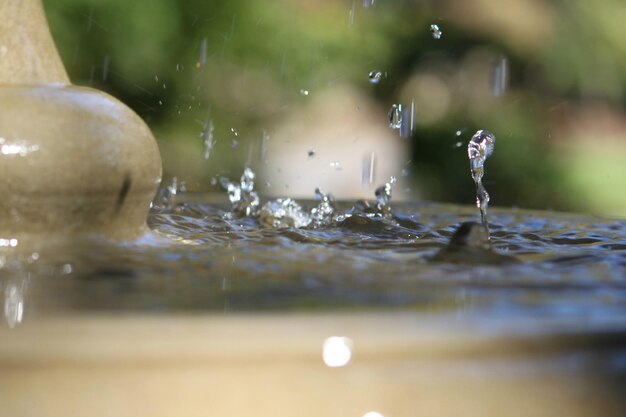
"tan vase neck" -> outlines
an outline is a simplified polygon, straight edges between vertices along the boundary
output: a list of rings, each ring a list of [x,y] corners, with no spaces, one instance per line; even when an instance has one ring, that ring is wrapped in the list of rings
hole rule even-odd
[[[69,84],[69,79],[51,36],[41,0],[0,0],[0,84],[35,84],[58,83]]]

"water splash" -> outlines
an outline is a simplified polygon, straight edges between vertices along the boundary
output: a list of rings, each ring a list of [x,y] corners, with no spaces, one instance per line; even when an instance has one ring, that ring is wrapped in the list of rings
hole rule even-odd
[[[431,24],[430,27],[430,31],[433,38],[433,39],[437,40],[441,39],[442,35],[442,32],[438,26],[439,25],[433,24]]]
[[[318,206],[310,210],[310,217],[314,227],[322,227],[331,224],[334,220],[334,215],[336,208],[333,196],[330,194],[325,193],[318,188],[315,189],[316,198],[319,202]]]
[[[173,209],[176,204],[176,198],[179,193],[185,191],[185,186],[184,182],[179,182],[177,177],[172,177],[169,182],[163,184],[162,186],[158,191],[152,203],[151,204],[151,208],[168,211]]]
[[[468,155],[470,162],[471,174],[476,186],[476,191],[477,195],[476,204],[480,211],[481,215],[481,222],[488,232],[487,208],[490,198],[482,182],[484,171],[484,165],[486,160],[493,152],[495,144],[495,137],[491,132],[484,130],[479,130],[473,135],[468,144]]]
[[[309,226],[311,222],[311,218],[307,212],[294,200],[290,198],[279,198],[270,201],[263,205],[258,216],[260,223],[265,226],[275,228],[283,228],[290,227],[301,228]]]
[[[377,202],[376,206],[379,211],[384,212],[389,210],[388,205],[392,195],[392,188],[396,181],[396,178],[392,176],[390,179],[390,181],[379,187],[375,191],[375,195]]]
[[[232,204],[233,210],[232,214],[237,217],[255,215],[257,212],[259,207],[260,201],[258,194],[254,191],[254,186],[255,174],[250,168],[246,167],[240,179],[239,185],[224,177],[220,177],[220,184],[227,192],[230,203]]]

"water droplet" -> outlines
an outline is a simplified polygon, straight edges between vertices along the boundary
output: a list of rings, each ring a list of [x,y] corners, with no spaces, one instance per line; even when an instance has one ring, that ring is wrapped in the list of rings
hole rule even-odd
[[[305,89],[301,89],[299,92],[300,95],[303,96],[307,96],[309,95],[309,91]]]
[[[508,87],[509,71],[507,58],[504,56],[500,56],[497,62],[493,65],[492,69],[491,78],[491,89],[493,96],[497,97],[501,96],[505,94]]]
[[[200,47],[199,56],[196,67],[198,68],[202,66],[206,63],[207,59],[207,39],[205,36],[201,42]]]
[[[208,160],[213,149],[215,144],[214,135],[214,127],[213,122],[214,121],[210,120],[204,123],[202,133],[201,131],[201,136],[203,140],[204,150],[204,158]]]
[[[331,161],[330,163],[330,167],[331,167],[338,171],[342,169],[340,162],[336,161]]]
[[[158,75],[156,75],[154,76],[155,82],[159,83],[157,82],[159,82],[159,78]]]
[[[263,129],[262,131],[261,148],[261,159],[265,162],[267,162],[267,154],[270,137],[268,133]]]
[[[235,136],[239,136],[239,132],[233,127],[230,128],[231,133],[235,135]]]
[[[102,72],[102,81],[105,82],[106,82],[108,78],[109,68],[109,58],[108,54],[105,54],[103,61]]]
[[[439,25],[433,24],[431,24],[430,27],[430,31],[432,35],[433,39],[439,40],[442,36],[442,32],[438,26]]]
[[[368,81],[373,84],[378,84],[381,80],[383,76],[383,73],[380,71],[370,71],[368,75]]]
[[[459,141],[458,143],[457,141],[453,147],[454,148],[458,148],[462,147],[463,143]]]
[[[159,100],[158,103],[161,107],[163,105],[163,101],[161,100]]]
[[[461,136],[465,129],[460,129],[456,131],[455,134],[457,137],[460,136]]]
[[[471,174],[476,186],[476,194],[477,192],[476,205],[480,209],[482,225],[488,230],[487,209],[490,198],[482,182],[484,171],[484,165],[486,160],[493,152],[495,144],[495,137],[491,132],[484,130],[479,130],[472,137],[468,144],[468,155],[470,163]]]
[[[362,159],[362,163],[361,182],[362,187],[366,187],[370,186],[374,183],[375,179],[376,167],[376,153],[372,152],[367,155]]]
[[[349,12],[348,21],[348,25],[349,27],[353,26],[354,22],[355,15],[356,1],[357,0],[353,0],[351,8]]]
[[[403,110],[401,104],[393,104],[390,109],[388,115],[389,126],[393,129],[400,129],[402,125],[403,119]]]
[[[307,153],[308,157],[311,158],[315,157],[316,153],[317,152],[313,149],[310,149]]]

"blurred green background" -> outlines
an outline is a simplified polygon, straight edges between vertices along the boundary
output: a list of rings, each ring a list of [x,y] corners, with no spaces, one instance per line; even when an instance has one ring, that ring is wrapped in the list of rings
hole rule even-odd
[[[159,140],[164,160],[164,179],[176,176],[192,190],[216,190],[210,179],[217,175],[238,176],[244,166],[251,163],[252,144],[259,150],[267,132],[291,119],[312,114],[305,102],[323,91],[348,91],[358,109],[360,99],[378,109],[370,117],[386,124],[387,110],[393,103],[415,104],[414,130],[410,138],[403,139],[407,154],[398,162],[398,172],[407,182],[408,197],[471,204],[474,198],[465,145],[477,128],[493,131],[497,138],[495,153],[487,162],[486,185],[492,197],[492,205],[580,211],[626,217],[626,123],[624,87],[626,83],[626,3],[621,0],[512,0],[504,2],[485,0],[275,0],[267,2],[251,0],[44,0],[52,32],[73,83],[103,89],[128,104],[146,120]],[[312,120],[329,131],[341,123],[341,108],[328,107],[339,117]],[[213,124],[215,144],[207,161],[204,154],[203,138]],[[367,81],[369,71],[380,70],[385,75],[377,85]],[[443,34],[440,40],[433,39],[429,25],[437,23]]]

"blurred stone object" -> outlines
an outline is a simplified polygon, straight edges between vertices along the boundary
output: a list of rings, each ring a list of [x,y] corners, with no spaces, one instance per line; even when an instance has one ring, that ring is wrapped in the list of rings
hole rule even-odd
[[[147,230],[146,219],[150,203],[161,179],[161,159],[157,144],[147,125],[130,109],[115,98],[96,90],[71,85],[50,34],[41,0],[0,0],[0,115],[0,236],[20,237],[45,234],[54,236],[99,235],[115,238],[135,238]]]

